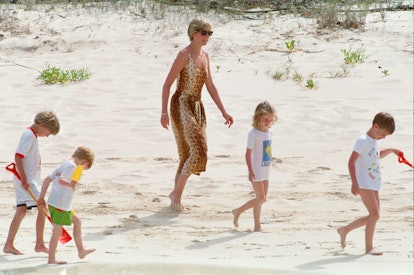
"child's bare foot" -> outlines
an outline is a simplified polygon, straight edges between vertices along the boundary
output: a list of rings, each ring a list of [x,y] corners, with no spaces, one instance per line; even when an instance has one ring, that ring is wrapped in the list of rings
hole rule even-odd
[[[342,248],[344,249],[346,246],[346,235],[344,231],[343,227],[339,228],[338,227],[337,231],[340,236],[341,240],[340,240]]]
[[[85,249],[81,251],[78,254],[79,258],[82,259],[84,258],[89,254],[93,253],[96,249]]]
[[[383,252],[372,249],[368,251],[367,250],[366,254],[377,256],[383,255]]]
[[[34,252],[40,252],[49,253],[49,251],[47,247],[43,245],[44,246],[36,246],[34,250],[36,251]]]
[[[233,219],[233,223],[236,228],[239,227],[238,221],[240,214],[237,210],[238,209],[234,209],[233,211],[232,209]]]
[[[48,264],[67,264],[67,262],[65,261],[58,261],[54,260],[52,261],[48,261]]]
[[[8,253],[16,255],[22,255],[24,254],[17,249],[12,246],[4,246],[3,251],[4,253]]]
[[[256,228],[256,226],[253,230],[253,232],[262,232],[262,231],[261,227]]]

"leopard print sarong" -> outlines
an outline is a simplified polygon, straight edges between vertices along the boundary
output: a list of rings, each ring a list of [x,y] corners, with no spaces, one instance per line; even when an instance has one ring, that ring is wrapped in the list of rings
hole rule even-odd
[[[206,128],[206,117],[203,105],[201,99],[201,91],[207,77],[207,67],[203,69],[198,68],[189,54],[189,60],[186,66],[180,73],[177,83],[177,89],[171,99],[170,108],[171,123],[177,145],[179,157],[179,162],[178,173],[182,175],[189,175],[193,174],[198,175],[206,169],[207,157],[207,148],[205,128]]]

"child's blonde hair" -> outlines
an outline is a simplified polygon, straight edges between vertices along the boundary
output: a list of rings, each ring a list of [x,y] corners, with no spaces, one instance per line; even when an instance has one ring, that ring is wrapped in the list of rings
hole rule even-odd
[[[89,164],[88,168],[91,168],[94,161],[94,153],[88,148],[83,146],[79,146],[75,151],[72,156],[77,158],[80,160],[84,160],[88,162]]]
[[[211,22],[204,18],[198,17],[199,18],[194,18],[189,24],[187,33],[190,40],[191,42],[193,39],[193,35],[197,32],[203,30],[208,29],[212,30],[213,26]]]
[[[55,113],[51,111],[43,111],[36,114],[34,121],[35,124],[40,124],[45,128],[50,131],[50,134],[55,135],[59,132],[60,128],[60,124],[58,119]]]
[[[278,118],[276,112],[275,108],[267,101],[263,101],[257,105],[253,118],[253,121],[252,126],[255,128],[259,126],[261,117],[265,114],[272,114],[274,117],[274,121],[273,119],[272,125],[276,122]]]

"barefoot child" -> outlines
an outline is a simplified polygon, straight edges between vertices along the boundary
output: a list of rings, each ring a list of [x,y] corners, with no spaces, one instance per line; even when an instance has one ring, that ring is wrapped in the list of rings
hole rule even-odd
[[[379,192],[381,184],[380,159],[391,153],[398,155],[400,151],[396,149],[384,149],[380,150],[379,145],[379,141],[394,132],[395,128],[394,118],[389,113],[380,112],[374,117],[371,128],[364,134],[357,139],[352,153],[349,159],[348,166],[352,184],[351,192],[355,195],[360,195],[363,203],[368,211],[368,216],[362,217],[341,228],[336,230],[340,236],[342,248],[345,248],[347,234],[353,230],[365,225],[365,253],[373,255],[383,255],[381,251],[374,250],[373,245],[373,238],[376,224],[380,216],[380,203]]]
[[[81,231],[81,219],[76,215],[71,206],[74,192],[77,181],[72,179],[72,175],[78,165],[82,165],[84,169],[88,169],[92,166],[94,159],[94,153],[88,148],[79,146],[73,154],[71,159],[64,162],[58,167],[44,180],[38,202],[39,206],[45,208],[46,204],[44,198],[50,183],[53,181],[53,186],[48,201],[50,215],[53,223],[53,231],[49,245],[49,251],[48,264],[67,264],[63,261],[57,261],[55,257],[58,241],[62,231],[63,225],[69,225],[74,224],[73,233],[75,242],[78,252],[78,256],[82,259],[87,255],[95,251],[95,249],[90,249],[88,250],[83,247]]]
[[[18,230],[27,210],[37,206],[35,202],[28,192],[28,188],[37,196],[39,196],[40,190],[40,182],[41,160],[38,142],[38,137],[48,137],[50,134],[55,135],[59,132],[60,126],[57,116],[52,111],[44,111],[36,114],[33,125],[26,129],[22,135],[15,153],[15,162],[16,168],[21,178],[20,180],[15,176],[13,181],[16,197],[16,211],[11,223],[7,239],[3,249],[3,253],[11,253],[17,255],[22,255],[23,253],[14,247],[14,241]],[[49,252],[44,243],[43,234],[44,230],[45,218],[43,211],[38,211],[36,223],[36,239],[35,252]]]
[[[253,208],[254,222],[254,231],[261,231],[260,215],[262,205],[266,200],[268,190],[270,167],[272,158],[271,145],[273,134],[270,130],[271,126],[277,121],[277,117],[275,109],[266,100],[257,105],[253,119],[253,127],[248,134],[247,147],[245,155],[246,162],[248,169],[248,179],[252,184],[256,197],[256,198],[250,200],[240,207],[233,210],[232,211],[234,218],[233,222],[235,227],[238,227],[238,221],[241,214],[248,209]]]

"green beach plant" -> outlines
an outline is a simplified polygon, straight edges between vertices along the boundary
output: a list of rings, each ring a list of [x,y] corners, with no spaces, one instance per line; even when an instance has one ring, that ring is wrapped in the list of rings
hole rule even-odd
[[[344,66],[342,66],[342,72],[336,72],[334,73],[330,72],[330,78],[343,78],[348,76],[350,71]]]
[[[306,83],[305,87],[311,90],[316,89],[317,86],[315,81],[312,80],[314,79],[308,79],[306,82]]]
[[[294,75],[293,73],[292,79],[299,84],[302,83],[303,79],[303,77],[300,73],[295,70]]]
[[[272,78],[275,80],[281,80],[284,74],[284,73],[280,71],[276,71],[276,72],[272,74]]]
[[[291,39],[293,40],[287,41],[286,40],[285,44],[287,48],[291,53],[295,51],[295,40]]]
[[[58,67],[48,65],[47,68],[40,72],[40,74],[37,79],[43,80],[42,81],[46,84],[50,85],[51,84],[55,84],[57,83],[64,84],[69,81],[73,82],[77,82],[88,79],[90,78],[91,74],[87,69],[62,69]]]
[[[350,50],[352,49],[347,50],[345,49],[341,49],[341,53],[342,52],[344,56],[344,60],[345,64],[349,64],[354,65],[358,63],[364,63],[366,57],[362,48],[360,48],[355,51]]]

